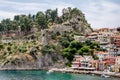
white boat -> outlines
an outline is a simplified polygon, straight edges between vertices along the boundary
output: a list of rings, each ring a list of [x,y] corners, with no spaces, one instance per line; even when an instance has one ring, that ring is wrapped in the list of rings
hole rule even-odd
[[[103,74],[100,76],[104,78],[109,78],[110,76]]]
[[[48,72],[48,74],[54,72],[51,68],[50,70],[48,70],[47,74]]]

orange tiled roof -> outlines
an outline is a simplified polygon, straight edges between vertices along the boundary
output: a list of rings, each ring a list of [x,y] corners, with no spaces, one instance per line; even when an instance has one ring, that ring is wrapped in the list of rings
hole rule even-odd
[[[96,54],[108,54],[108,52],[103,52],[101,51]]]
[[[91,62],[96,63],[100,62],[98,61],[100,60],[91,60]]]
[[[111,38],[120,38],[120,36],[111,36]]]

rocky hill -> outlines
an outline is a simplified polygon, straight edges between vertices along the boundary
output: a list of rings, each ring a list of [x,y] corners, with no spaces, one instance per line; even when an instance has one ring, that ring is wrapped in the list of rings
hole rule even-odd
[[[63,38],[68,37],[69,41],[73,41],[74,40],[73,37],[75,34],[81,35],[85,35],[90,33],[91,31],[92,33],[92,29],[85,18],[85,16],[79,9],[75,8],[66,8],[68,9],[63,9],[63,15],[59,17],[57,15],[54,18],[51,16],[52,12],[55,12],[55,14],[57,10],[53,11],[52,10],[47,10],[46,13],[46,18],[43,13],[39,12],[36,15],[35,21],[34,19],[30,19],[31,22],[29,23],[29,19],[27,23],[28,24],[22,25],[21,24],[21,29],[15,30],[14,34],[18,37],[10,36],[9,36],[11,40],[8,42],[2,43],[1,41],[0,46],[0,57],[1,69],[39,69],[55,67],[65,67],[65,66],[68,61],[62,54],[62,51],[64,48],[60,43]],[[22,16],[22,22],[25,23],[24,21],[28,19],[27,17]],[[18,16],[15,18],[16,24],[18,20],[20,22],[18,18],[20,17]],[[4,24],[2,23],[8,24],[3,21],[0,25],[2,25],[4,28]],[[16,38],[20,40],[12,41],[12,40]],[[62,44],[66,44],[68,42],[63,42]],[[31,23],[32,28],[30,29],[30,25]],[[6,32],[9,33],[11,32],[9,31],[4,31]],[[51,14],[48,14],[48,12],[51,12]],[[28,41],[21,40],[24,39]],[[50,22],[45,22],[48,21]],[[13,26],[12,24],[11,26]],[[30,31],[29,33],[29,29]],[[30,18],[30,15],[29,16]],[[53,21],[50,21],[51,20]],[[26,29],[28,30],[25,30]],[[67,36],[64,36],[65,35]]]
[[[83,13],[79,10],[76,8],[74,8],[74,9],[70,11],[69,9],[63,9],[63,13],[64,19],[68,19],[66,20],[62,23],[61,24],[57,24],[50,26],[50,28],[49,29],[45,29],[41,31],[40,41],[44,44],[46,45],[51,39],[51,35],[61,34],[60,35],[64,34],[64,32],[69,32],[75,34],[73,33],[86,35],[92,32],[92,28],[91,28],[90,24],[88,24]]]

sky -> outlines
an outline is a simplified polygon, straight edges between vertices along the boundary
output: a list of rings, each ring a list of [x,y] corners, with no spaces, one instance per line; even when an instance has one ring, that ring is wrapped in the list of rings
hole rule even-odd
[[[39,11],[44,11],[48,9],[54,9],[58,8],[58,12],[60,16],[62,14],[62,10],[63,8],[72,7],[74,8],[75,7],[79,9],[84,13],[87,20],[90,25],[91,23],[91,27],[95,29],[100,28],[106,27],[110,28],[119,27],[120,25],[120,0],[0,0],[0,22],[2,19],[9,18],[13,19],[14,15],[25,14],[30,14],[28,13],[35,14]]]

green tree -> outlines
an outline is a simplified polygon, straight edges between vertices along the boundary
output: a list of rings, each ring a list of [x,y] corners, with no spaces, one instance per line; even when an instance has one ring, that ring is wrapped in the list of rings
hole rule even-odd
[[[59,10],[55,9],[57,10],[52,10],[51,15],[52,22],[55,22],[56,21],[58,17],[58,13],[56,12]]]
[[[65,48],[62,53],[63,57],[67,58],[69,61],[70,64],[72,60],[73,60],[74,56],[75,55],[69,52],[72,51],[70,48]]]
[[[21,20],[23,20],[20,22],[23,22],[25,26],[25,29],[28,33],[31,29],[32,25],[31,26],[32,21],[31,18],[30,20],[28,16],[24,16]]]
[[[1,23],[0,24],[0,31],[2,32],[4,29]]]
[[[88,46],[85,46],[80,49],[84,52],[89,52],[90,50]]]
[[[61,45],[66,48],[68,47],[70,42],[68,40],[66,37],[62,37],[59,42],[60,42]]]
[[[17,21],[13,20],[12,23],[11,27],[13,31],[14,30],[18,30],[18,27],[19,25]]]
[[[12,22],[9,18],[8,19],[4,19],[1,21],[1,25],[3,28],[3,30],[9,32],[11,30]]]
[[[38,12],[36,15],[36,21],[38,25],[39,23],[40,29],[44,29],[48,27],[47,25],[47,21],[46,17],[43,12]]]
[[[49,23],[57,23],[58,17],[58,10],[57,9],[53,10],[49,9],[45,11],[46,16],[48,24]]]
[[[24,24],[21,24],[21,31],[26,31],[26,28]]]
[[[15,21],[19,21],[20,20],[20,16],[19,15],[15,15],[14,18]]]
[[[81,45],[83,44],[77,41],[72,41],[69,46],[69,47],[79,49],[80,47],[81,49],[83,45]]]
[[[83,51],[80,49],[77,51],[79,55],[83,55]]]
[[[69,51],[69,53],[74,54],[75,54],[77,50],[75,49],[77,48],[70,48]]]

